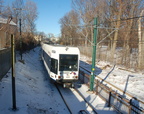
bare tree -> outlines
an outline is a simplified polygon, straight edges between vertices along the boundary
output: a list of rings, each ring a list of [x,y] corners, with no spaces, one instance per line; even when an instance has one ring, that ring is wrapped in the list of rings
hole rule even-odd
[[[77,27],[79,23],[79,18],[77,13],[73,10],[70,11],[70,12],[66,14],[63,18],[60,19],[61,28],[62,34],[62,38],[64,38],[66,44],[68,44],[72,45],[76,43],[77,43],[78,39],[76,39],[77,35]]]
[[[12,7],[11,9],[13,12],[13,16],[15,19],[15,20],[17,24],[20,18],[22,22],[22,28],[23,28],[22,30],[26,32],[31,32],[32,34],[35,30],[35,21],[37,18],[38,13],[37,12],[37,8],[36,3],[32,2],[34,1],[28,0],[27,0],[25,4],[24,4],[23,0],[16,0],[12,3]]]
[[[17,0],[13,1],[11,9],[12,13],[12,15],[15,19],[16,24],[18,24],[19,19],[22,18],[23,18],[23,11],[22,10],[24,9],[24,5],[23,0]]]
[[[97,6],[97,1],[95,0],[88,0],[90,1],[84,0],[73,0],[73,4],[71,5],[73,5],[73,9],[78,13],[79,13],[80,19],[80,25],[84,27],[80,28],[77,28],[82,36],[83,37],[85,38],[85,43],[86,47],[88,45],[88,41],[91,42],[92,42],[92,36],[91,34],[93,30],[92,29],[92,25],[91,28],[87,26],[90,25],[95,16],[97,16],[96,8]]]
[[[26,25],[25,26],[27,33],[29,30],[32,34],[36,29],[35,22],[37,18],[38,13],[37,12],[37,8],[36,4],[32,1],[28,0],[26,3],[25,7],[25,11],[24,15],[25,17],[24,18],[26,19],[25,22]]]
[[[143,58],[140,57],[141,56],[143,57],[143,43],[142,45],[144,33],[142,33],[144,27],[143,18],[139,18],[140,14],[142,17],[143,15],[139,13],[143,10],[144,3],[143,0],[100,0],[102,1],[96,0],[88,0],[90,1],[84,0],[72,0],[72,3],[73,9],[76,13],[77,12],[79,19],[79,26],[77,26],[77,33],[80,37],[84,37],[85,39],[84,43],[87,47],[88,41],[92,42],[93,37],[93,28],[91,25],[91,21],[92,21],[94,17],[98,17],[98,25],[102,28],[98,28],[99,32],[98,37],[98,42],[106,41],[102,44],[100,45],[108,45],[110,53],[109,60],[115,64],[116,64],[116,60],[117,54],[116,56],[117,51],[116,50],[119,46],[122,51],[121,56],[118,61],[122,64],[130,67],[132,63],[130,63],[132,58],[136,60],[137,57],[132,57],[135,53],[133,52],[134,48],[137,51],[139,47],[139,61],[138,62],[140,67],[142,64]],[[70,22],[67,15],[66,17],[63,17],[64,23],[61,30],[62,30],[63,37],[67,37],[68,34],[71,38],[70,34],[72,30],[70,26],[65,26],[66,22],[70,23]],[[102,39],[106,36],[108,36],[106,40],[108,41]],[[132,65],[136,67],[136,64],[135,63]]]
[[[111,25],[110,27],[115,28],[117,29],[114,34],[112,41],[111,50],[111,59],[112,61],[110,62],[114,61],[114,57],[115,51],[117,44],[117,42],[116,42],[118,39],[118,27],[119,29],[121,25],[121,21],[120,20],[122,16],[123,10],[123,6],[124,4],[122,0],[114,0],[116,1],[112,1],[108,2],[109,9],[108,14],[109,12],[108,16],[109,15],[108,19],[109,18]]]
[[[142,37],[142,23],[141,25],[142,21],[141,23],[142,19],[143,18],[139,18],[138,21],[138,32],[139,46],[138,44],[139,48],[138,46],[139,53],[138,57],[139,55],[138,60],[138,67],[140,68],[144,68],[144,62],[143,64],[144,58],[144,32]],[[144,13],[144,9],[143,9],[140,14],[141,17]]]

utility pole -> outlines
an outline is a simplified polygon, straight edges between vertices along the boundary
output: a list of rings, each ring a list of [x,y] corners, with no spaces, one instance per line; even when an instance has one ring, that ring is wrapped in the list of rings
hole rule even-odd
[[[21,11],[25,9],[19,8],[14,8],[14,10],[19,10],[20,12],[19,22],[19,26],[20,38],[20,50],[21,62],[22,60],[22,34],[21,31],[22,33],[21,28],[21,24],[22,26],[21,21]]]
[[[21,29],[21,17],[19,20],[19,25],[20,29],[19,27],[20,35],[20,51],[21,61],[22,59],[22,42]]]
[[[14,110],[18,109],[16,107],[16,97],[15,84],[15,46],[14,35],[11,35],[11,54],[12,68],[12,102],[13,104],[12,109]]]
[[[94,73],[95,69],[95,65],[96,55],[96,48],[97,34],[97,18],[94,18],[94,33],[93,46],[92,60],[91,76],[90,81],[90,91],[93,91],[94,81],[95,77]]]

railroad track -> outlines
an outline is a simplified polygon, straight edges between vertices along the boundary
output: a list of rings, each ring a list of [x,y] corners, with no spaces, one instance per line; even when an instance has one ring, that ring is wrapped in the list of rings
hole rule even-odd
[[[122,93],[126,93],[124,94],[126,95],[130,98],[134,97],[133,96],[127,92],[125,92],[121,89],[107,81],[98,76],[96,76],[97,78],[103,82],[104,82],[109,85],[109,87],[113,88],[113,90],[117,90]],[[90,73],[86,76],[90,76],[88,75],[92,72],[87,69],[81,66],[79,67],[88,73],[85,74]]]
[[[63,88],[61,85],[55,84],[58,91],[66,106],[70,113],[71,114],[77,113],[82,114],[97,114],[96,110],[95,109],[91,104],[87,102],[85,98],[84,99],[83,95],[80,94],[76,88]]]
[[[143,106],[144,102],[138,99],[136,99],[136,102],[139,102],[139,105],[138,105],[133,102],[134,103],[130,103],[129,99],[134,98],[136,98],[134,96],[129,93],[124,91],[116,86],[105,80],[98,76],[95,77],[101,81],[101,83],[107,84],[106,85],[111,88],[115,91],[116,91],[115,94],[116,97],[118,95],[120,97],[121,101],[119,102],[127,102],[127,104],[133,108],[131,109],[130,107],[129,110],[131,110],[136,113],[139,113],[139,111],[143,113],[144,111],[144,109],[141,107],[139,106]],[[88,79],[90,76],[91,71],[81,66],[80,67],[83,72],[84,70],[84,74]],[[125,96],[124,97],[121,95],[125,94]],[[119,111],[119,109],[116,109],[114,106],[115,109]]]
[[[89,73],[92,72],[90,71],[85,68],[81,66],[79,66],[80,68]]]
[[[55,83],[55,85],[61,97],[65,104],[67,108],[70,113],[71,114],[72,114],[72,112],[69,106],[63,96],[58,86],[59,85]]]
[[[75,87],[74,89],[83,99],[90,108],[91,106],[91,108],[94,113],[94,114],[98,114],[96,110],[84,97]],[[80,110],[84,112],[86,111]]]

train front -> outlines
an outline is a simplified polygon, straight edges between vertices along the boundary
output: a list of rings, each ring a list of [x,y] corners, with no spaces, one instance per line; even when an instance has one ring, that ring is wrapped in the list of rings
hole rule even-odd
[[[68,50],[70,51],[64,54],[59,54],[59,70],[58,72],[60,73],[58,73],[61,79],[59,80],[63,83],[64,87],[65,87],[69,85],[72,86],[74,86],[74,83],[72,83],[78,80],[79,70],[79,56],[80,56],[78,48],[73,48],[72,50],[74,51],[71,51],[71,49]]]

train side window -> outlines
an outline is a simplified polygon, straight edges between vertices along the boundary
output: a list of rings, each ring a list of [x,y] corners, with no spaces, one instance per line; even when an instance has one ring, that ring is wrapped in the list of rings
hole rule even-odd
[[[58,66],[58,60],[51,58],[51,72],[52,72],[56,74],[57,74]]]
[[[51,65],[51,59],[49,55],[44,51],[43,52],[43,56],[46,63],[49,69],[52,67],[50,67]]]

